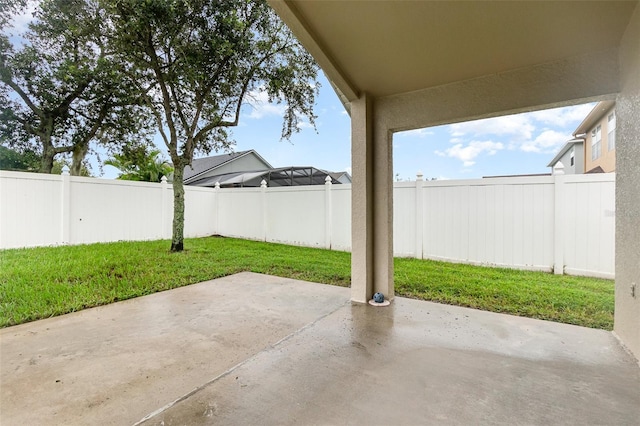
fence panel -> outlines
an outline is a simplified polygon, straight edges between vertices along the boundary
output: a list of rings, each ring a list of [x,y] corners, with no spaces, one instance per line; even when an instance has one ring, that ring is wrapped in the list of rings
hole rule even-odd
[[[216,192],[210,188],[193,187],[185,186],[185,236],[190,238],[208,236],[217,233],[215,220],[214,216],[216,211]],[[173,202],[173,192],[169,191],[170,205],[170,212],[174,211],[172,208]],[[172,213],[168,216],[172,220],[173,216]]]
[[[262,191],[258,188],[241,188],[239,189],[218,189],[217,200],[217,212],[218,228],[217,233],[225,236],[243,238],[257,240],[265,240],[264,227]]]
[[[325,247],[325,221],[326,217],[325,190],[324,186],[307,186],[305,187],[282,187],[266,189],[266,221],[267,225],[266,236],[266,241],[313,247]]]
[[[436,259],[462,261],[477,264],[490,264],[532,269],[550,270],[553,265],[553,178],[521,178],[463,181],[425,182],[423,190],[423,257]],[[407,216],[396,218],[398,222],[412,219]]]
[[[339,185],[332,185],[331,190],[331,197],[332,201],[331,210],[331,248],[335,250],[347,251],[351,250],[351,184],[341,184]]]
[[[78,244],[124,240],[150,240],[163,238],[161,209],[162,205],[162,189],[160,184],[143,182],[122,182],[114,180],[100,180],[92,178],[70,177],[71,182],[70,201],[70,236],[69,243]]]
[[[0,248],[31,247],[56,244],[60,241],[62,229],[62,177],[58,176],[30,173],[8,172],[1,172],[0,177]]]
[[[415,183],[405,183],[403,182],[394,184],[394,255],[400,257],[415,257],[416,248],[415,244],[416,238],[416,187]]]
[[[615,178],[609,174],[587,176],[586,175],[566,176],[565,188],[565,211],[564,236],[565,272],[576,275],[601,276],[607,278],[613,278],[615,267]]]

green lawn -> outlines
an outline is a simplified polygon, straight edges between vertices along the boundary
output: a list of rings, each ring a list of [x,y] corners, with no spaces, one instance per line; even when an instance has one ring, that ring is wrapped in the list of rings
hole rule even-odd
[[[0,251],[0,323],[2,327],[62,314],[203,281],[243,271],[250,271],[342,286],[350,285],[350,253],[224,238],[186,239],[184,253],[169,253],[169,241],[129,242]],[[614,281],[495,268],[489,268],[414,259],[395,259],[396,295],[585,326],[611,330],[613,325]]]

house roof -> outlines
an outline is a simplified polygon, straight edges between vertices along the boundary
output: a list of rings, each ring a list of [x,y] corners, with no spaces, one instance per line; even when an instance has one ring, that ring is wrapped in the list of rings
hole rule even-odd
[[[227,153],[219,155],[196,159],[193,160],[191,165],[185,166],[184,175],[184,182],[185,184],[198,179],[202,175],[221,166],[244,156],[252,154],[258,157],[267,167],[272,168],[272,166],[254,150],[249,150],[237,152]]]
[[[217,182],[222,187],[259,187],[262,180],[266,180],[269,187],[311,185],[324,185],[326,176],[331,174],[330,172],[310,166],[291,166],[293,167],[272,168],[267,170],[247,171],[232,172],[193,180],[189,184],[195,186],[214,187]],[[340,184],[341,182],[334,180],[333,184]]]
[[[573,133],[574,137],[578,135],[586,134],[614,105],[615,107],[615,101],[609,100],[598,102],[596,105],[585,118],[575,131]]]
[[[594,168],[584,173],[587,174],[604,173],[605,173],[601,166],[598,166]]]
[[[506,178],[529,177],[534,177],[549,176],[553,175],[550,173],[535,173],[533,174],[522,174],[504,175],[482,176],[483,179]]]
[[[342,171],[338,172],[329,172],[329,174],[334,181],[337,181],[344,176],[346,176],[350,182],[351,180],[351,175],[346,171]]]
[[[554,167],[555,165],[566,152],[577,144],[582,144],[585,140],[580,138],[576,138],[568,141],[565,144],[561,149],[549,163],[546,167]]]

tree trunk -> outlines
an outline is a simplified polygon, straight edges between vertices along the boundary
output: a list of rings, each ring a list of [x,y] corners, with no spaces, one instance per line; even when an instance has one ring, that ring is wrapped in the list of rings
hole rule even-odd
[[[50,146],[50,147],[44,149],[43,152],[39,173],[51,174],[54,162],[54,158],[56,154],[54,148]]]
[[[174,166],[173,190],[174,196],[174,210],[172,234],[171,252],[179,252],[183,250],[184,238],[184,192],[183,178],[184,166],[183,161],[174,159],[173,158]]]
[[[45,118],[40,125],[37,132],[33,133],[39,137],[42,148],[42,155],[41,164],[39,172],[42,173],[51,174],[56,153],[51,140],[53,131],[53,120],[50,118]]]
[[[72,164],[70,170],[70,175],[75,176],[80,176],[82,168],[82,163],[88,151],[88,144],[84,144],[82,145],[76,145],[73,150],[72,155]]]

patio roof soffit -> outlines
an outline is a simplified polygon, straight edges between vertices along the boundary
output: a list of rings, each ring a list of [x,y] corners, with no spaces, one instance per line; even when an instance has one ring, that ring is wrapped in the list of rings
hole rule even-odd
[[[335,92],[347,110],[350,110],[349,104],[351,100],[357,99],[360,95],[354,85],[345,76],[329,53],[327,47],[322,45],[317,35],[311,32],[306,20],[299,12],[293,2],[286,0],[268,0],[270,5],[287,25],[302,44],[316,60],[328,78]]]
[[[432,115],[422,125],[426,126],[568,104],[612,97],[619,91],[618,72],[618,49],[620,41],[638,1],[517,2],[402,2],[267,0],[322,67],[345,107],[364,92],[376,99],[376,108],[405,105],[388,128],[395,131],[416,128],[416,112]],[[431,104],[424,110],[427,95],[436,104],[447,101],[452,93],[458,93],[457,102],[468,99],[477,104],[469,106],[445,105],[439,110]],[[413,113],[407,114],[407,106],[412,104]],[[484,105],[487,97],[493,99]]]

